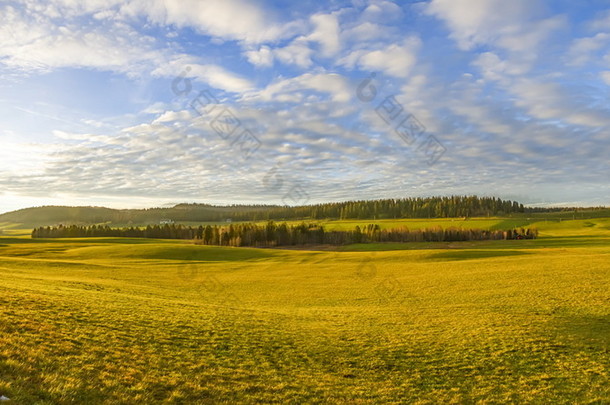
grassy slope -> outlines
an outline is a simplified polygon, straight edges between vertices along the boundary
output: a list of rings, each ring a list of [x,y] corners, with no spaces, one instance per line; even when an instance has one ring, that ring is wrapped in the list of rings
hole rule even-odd
[[[13,237],[0,237],[0,392],[19,403],[182,403],[255,402],[301,403],[318,401],[367,403],[394,402],[442,403],[449,402],[588,403],[597,400],[610,401],[610,219],[536,223],[543,237],[537,240],[405,245],[353,245],[339,252],[264,250],[192,246],[188,242],[117,239],[32,240]]]

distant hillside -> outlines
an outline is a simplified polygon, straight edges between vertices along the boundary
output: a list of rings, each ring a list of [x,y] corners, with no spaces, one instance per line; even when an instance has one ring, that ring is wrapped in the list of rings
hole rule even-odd
[[[89,224],[106,222],[116,214],[117,210],[101,207],[76,207],[54,206],[43,206],[23,209],[6,213],[0,215],[0,222],[16,223],[23,224],[27,226],[46,225],[50,225],[60,223],[69,223],[74,224],[85,223]]]
[[[602,207],[590,208],[528,208],[517,202],[490,197],[462,196],[415,198],[352,201],[292,207],[273,205],[243,205],[217,206],[206,204],[179,204],[170,208],[126,209],[122,210],[99,207],[82,207],[48,206],[23,209],[0,215],[0,223],[6,228],[13,224],[26,228],[57,225],[81,225],[104,224],[115,226],[158,224],[163,221],[184,222],[223,222],[227,220],[238,221],[285,220],[368,219],[373,220],[411,218],[443,218],[497,216],[512,216],[522,214],[532,217],[564,219],[609,216],[610,211]]]
[[[181,204],[168,208],[133,209],[121,210],[98,207],[82,207],[48,206],[24,209],[0,215],[0,223],[19,223],[26,227],[33,227],[63,224],[85,225],[90,224],[152,224],[167,220],[177,222],[217,222],[229,220],[238,221],[321,219],[373,219],[422,218],[435,218],[508,215],[525,211],[525,207],[517,202],[490,197],[462,196],[445,197],[411,198],[358,201],[352,201],[292,207],[272,205],[244,205],[216,206],[205,204]]]
[[[0,215],[0,223],[19,223],[25,226],[45,226],[59,224],[75,224],[79,225],[92,224],[127,224],[132,223],[137,224],[158,223],[163,220],[180,221],[223,221],[228,218],[234,213],[239,212],[244,209],[264,212],[263,208],[250,207],[246,208],[230,207],[218,207],[203,205],[180,204],[170,208],[132,209],[126,209],[122,210],[99,207],[48,206],[28,208],[6,213]]]

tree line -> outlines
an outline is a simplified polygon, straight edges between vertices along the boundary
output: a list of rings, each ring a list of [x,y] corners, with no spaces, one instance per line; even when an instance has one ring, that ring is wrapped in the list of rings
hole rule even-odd
[[[216,207],[197,204],[181,204],[174,207],[175,211],[171,212],[167,217],[176,221],[192,220],[203,221],[220,221],[226,218],[230,218],[236,221],[323,219],[388,219],[411,218],[441,218],[487,216],[497,216],[525,212],[525,207],[519,202],[492,197],[462,196],[451,196],[449,197],[437,197],[367,200],[361,200],[290,207],[286,206],[237,206],[225,207],[225,212],[215,212]]]
[[[395,242],[438,242],[515,239],[535,239],[539,232],[535,229],[488,230],[476,229],[448,228],[444,229],[440,227],[417,230],[410,230],[406,227],[382,230],[378,224],[372,224],[362,227],[356,226],[354,230],[346,231],[326,231],[322,225],[310,223],[293,224],[269,222],[262,225],[252,223],[232,224],[225,226],[205,226],[194,227],[172,224],[148,226],[144,228],[127,227],[123,228],[111,228],[107,226],[72,226],[42,227],[32,230],[32,238],[108,237],[154,238],[167,239],[194,239],[196,243],[205,245],[266,247],[319,244],[342,245],[356,243]]]

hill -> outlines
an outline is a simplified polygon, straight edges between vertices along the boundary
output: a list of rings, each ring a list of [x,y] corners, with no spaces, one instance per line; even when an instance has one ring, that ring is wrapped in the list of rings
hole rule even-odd
[[[57,223],[102,223],[108,221],[116,214],[117,210],[101,207],[79,207],[57,206],[44,206],[42,207],[35,207],[22,209],[6,213],[0,215],[0,223],[15,223],[22,224],[26,226],[45,225],[51,225]]]
[[[491,197],[463,196],[412,198],[351,201],[299,206],[259,205],[234,205],[220,206],[205,204],[181,204],[165,208],[133,209],[113,209],[101,207],[84,207],[48,206],[23,209],[0,215],[0,224],[18,224],[24,228],[55,225],[81,225],[104,224],[118,226],[157,224],[163,220],[183,223],[194,222],[254,221],[345,220],[377,220],[418,218],[499,217],[513,217],[523,215],[534,218],[538,218],[550,215],[557,218],[571,219],[608,216],[608,209],[594,208],[587,209],[579,208],[528,208],[518,202]]]
[[[0,215],[0,223],[18,223],[33,227],[58,224],[146,224],[167,220],[178,222],[217,222],[229,219],[236,221],[321,219],[381,219],[414,218],[436,218],[503,215],[524,211],[524,206],[515,201],[503,200],[491,197],[461,196],[413,198],[351,201],[300,206],[256,205],[240,205],[218,206],[206,204],[181,204],[167,208],[131,209],[120,210],[98,207],[82,207],[50,206],[29,208],[11,212]]]

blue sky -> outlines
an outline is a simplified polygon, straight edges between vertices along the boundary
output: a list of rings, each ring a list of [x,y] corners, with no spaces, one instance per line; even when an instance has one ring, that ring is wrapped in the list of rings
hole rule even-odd
[[[610,5],[609,1],[465,0],[398,1],[372,0],[335,1],[207,0],[20,0],[0,3],[0,211],[48,204],[148,207],[182,202],[302,204],[329,201],[457,194],[474,194],[516,199],[529,205],[610,205]]]

